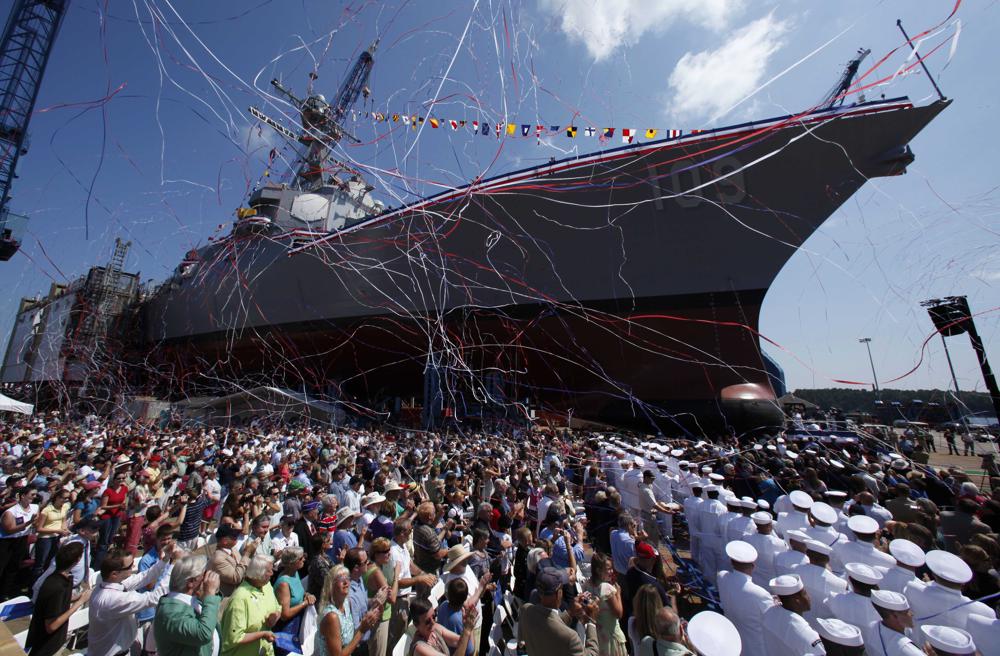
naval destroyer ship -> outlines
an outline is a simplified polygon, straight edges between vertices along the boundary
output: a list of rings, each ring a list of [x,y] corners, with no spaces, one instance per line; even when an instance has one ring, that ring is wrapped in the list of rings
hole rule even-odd
[[[822,223],[872,177],[900,175],[914,158],[909,143],[950,102],[944,99],[919,107],[903,97],[851,104],[833,101],[806,112],[595,152],[482,179],[394,209],[383,206],[363,173],[332,158],[331,149],[348,134],[342,125],[349,108],[362,92],[373,62],[372,48],[358,59],[332,104],[319,95],[301,101],[277,82],[273,84],[301,110],[302,127],[294,133],[255,110],[254,115],[296,139],[305,153],[290,184],[266,183],[255,190],[227,236],[188,253],[173,275],[140,302],[140,344],[145,382],[151,392],[180,397],[232,391],[260,383],[325,392],[356,408],[395,409],[413,398],[439,415],[459,417],[473,407],[506,406],[527,414],[529,407],[614,424],[673,430],[680,416],[716,420],[743,429],[780,423],[781,415],[757,332],[759,313],[770,285],[788,260]]]

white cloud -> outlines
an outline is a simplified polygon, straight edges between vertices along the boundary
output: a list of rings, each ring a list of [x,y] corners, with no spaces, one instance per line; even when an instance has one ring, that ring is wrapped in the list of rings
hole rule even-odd
[[[731,18],[742,10],[745,0],[588,0],[539,0],[540,9],[560,17],[560,29],[573,40],[582,42],[595,60],[605,59],[621,46],[636,43],[646,31],[660,32],[667,29],[677,22],[686,22],[717,31],[727,27]]]
[[[668,80],[674,95],[667,108],[677,118],[713,117],[744,98],[761,84],[770,58],[784,43],[783,38],[790,26],[788,21],[779,20],[770,14],[728,34],[721,48],[694,53],[685,53],[678,62]]]

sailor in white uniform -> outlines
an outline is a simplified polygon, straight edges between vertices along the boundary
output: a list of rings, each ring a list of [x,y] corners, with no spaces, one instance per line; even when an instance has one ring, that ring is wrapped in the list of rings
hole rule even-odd
[[[991,608],[980,602],[973,602],[961,592],[962,586],[972,578],[973,574],[969,566],[959,556],[940,550],[934,550],[927,553],[925,558],[927,567],[931,570],[934,580],[921,588],[912,584],[907,586],[905,592],[914,615],[914,620],[918,629],[922,624],[943,625],[966,630],[968,617],[972,615],[981,615],[989,619],[996,619],[996,614]],[[914,638],[922,645],[924,641],[923,635],[917,632]]]
[[[890,542],[889,551],[896,561],[896,565],[889,568],[877,567],[883,574],[883,579],[879,587],[883,590],[891,590],[902,594],[908,585],[924,587],[924,582],[917,578],[916,570],[925,564],[925,555],[922,549],[914,543],[905,539],[895,539]]]
[[[972,614],[967,617],[966,630],[970,635],[983,656],[1000,656],[1000,619],[991,619],[985,616]]]
[[[662,505],[674,504],[673,490],[676,480],[669,470],[669,464],[662,458],[658,463],[654,475],[653,490],[655,500]],[[669,540],[673,541],[673,514],[665,512],[657,515],[658,522],[662,534]]]
[[[809,538],[802,532],[798,530],[791,530],[787,532],[786,538],[790,549],[775,556],[774,561],[775,570],[779,576],[793,573],[795,568],[808,562],[808,558],[805,554],[806,548],[806,543]]]
[[[815,618],[832,617],[833,613],[826,605],[825,600],[835,595],[847,592],[848,588],[846,581],[832,573],[828,568],[829,558],[833,548],[814,540],[809,540],[806,544],[806,552],[809,562],[795,568],[795,572],[801,579],[811,598],[812,609],[802,615],[816,628]]]
[[[844,535],[849,541],[852,537],[847,526],[848,518],[843,507],[847,497],[847,493],[839,490],[831,490],[826,492],[824,496],[827,504],[833,508],[837,514],[837,520],[833,526],[834,530]]]
[[[785,538],[785,533],[789,530],[802,530],[810,527],[807,513],[813,504],[813,498],[808,494],[800,490],[794,490],[787,496],[793,508],[788,512],[780,512],[775,526],[775,531],[779,537]],[[778,506],[776,501],[775,509],[777,512]]]
[[[851,588],[848,592],[832,595],[825,602],[831,613],[840,620],[859,627],[865,627],[880,619],[870,600],[871,591],[876,589],[882,578],[881,572],[865,564],[852,562],[847,564],[845,568]]]
[[[764,612],[774,605],[774,600],[770,592],[752,582],[752,574],[758,555],[753,546],[743,541],[731,541],[726,546],[725,551],[730,561],[730,569],[719,573],[717,585],[723,610],[736,627],[741,637],[743,649],[742,656],[765,656],[761,623]]]
[[[815,502],[809,511],[809,518],[811,526],[804,531],[810,538],[828,545],[832,547],[839,542],[846,542],[847,538],[833,527],[837,520],[837,514],[834,508],[823,502]]]
[[[728,489],[727,493],[723,501],[726,506],[726,512],[718,518],[720,528],[719,532],[724,553],[724,545],[731,541],[728,538],[728,526],[732,521],[741,517],[742,504],[739,498],[732,494],[728,494]]]
[[[628,509],[635,517],[639,517],[639,492],[638,487],[642,480],[642,469],[645,465],[645,460],[639,456],[634,456],[632,464],[632,468],[625,472],[622,478],[622,483],[619,491],[622,498],[622,505]]]
[[[805,656],[818,656],[822,654],[835,654],[847,656],[865,656],[864,640],[861,630],[857,627],[843,622],[835,618],[818,618],[815,623],[815,628],[821,638],[825,651],[816,651],[810,652]]]
[[[722,554],[721,537],[719,533],[718,519],[725,511],[725,507],[718,498],[720,490],[717,485],[712,484],[705,487],[708,498],[699,510],[699,520],[702,541],[701,550],[701,570],[708,581],[714,585]]]
[[[769,513],[765,512],[754,512],[751,517],[757,531],[747,537],[745,541],[752,545],[758,554],[752,577],[754,582],[761,587],[766,587],[771,579],[777,576],[774,564],[775,555],[788,550],[787,544],[772,533],[773,521]]]
[[[895,558],[874,548],[874,540],[879,530],[878,523],[873,519],[865,515],[856,515],[849,518],[848,523],[849,530],[855,537],[855,541],[841,542],[835,545],[831,561],[831,568],[835,573],[840,574],[844,572],[844,566],[849,562],[863,563],[872,567],[881,567],[888,568],[895,565]]]
[[[756,501],[748,497],[745,497],[739,500],[740,507],[739,510],[740,514],[731,520],[726,526],[725,537],[726,541],[743,540],[756,532],[756,528],[751,516],[756,510],[757,506]]]
[[[927,644],[931,645],[935,654],[945,656],[955,655],[960,656],[977,654],[977,647],[971,635],[966,631],[947,626],[933,625],[923,625],[920,629],[921,634]]]
[[[700,507],[706,500],[702,498],[703,488],[701,482],[697,480],[692,483],[691,491],[691,495],[685,499],[683,505],[684,515],[687,522],[690,542],[690,550],[692,559],[697,563],[701,563],[701,541],[700,518]]]
[[[800,656],[811,653],[825,654],[821,639],[818,634],[801,615],[810,609],[810,598],[798,576],[792,575],[777,576],[769,582],[769,590],[779,597],[780,604],[770,608],[763,614],[762,629],[764,643],[768,656]]]
[[[913,619],[906,597],[896,592],[885,590],[876,590],[871,593],[870,600],[880,619],[864,628],[866,648],[868,656],[927,656],[912,640],[908,634],[912,633]]]

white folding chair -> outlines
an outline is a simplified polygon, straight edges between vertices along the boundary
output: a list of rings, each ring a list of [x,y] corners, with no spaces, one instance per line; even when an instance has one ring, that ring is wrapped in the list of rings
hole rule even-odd
[[[391,653],[394,656],[406,656],[409,650],[409,647],[412,640],[411,636],[407,633],[402,636],[397,642]]]

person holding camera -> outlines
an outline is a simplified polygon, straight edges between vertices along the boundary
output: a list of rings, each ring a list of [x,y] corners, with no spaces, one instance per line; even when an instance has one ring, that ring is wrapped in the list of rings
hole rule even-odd
[[[563,588],[568,582],[565,571],[552,567],[546,567],[536,576],[536,589],[539,595],[540,603],[525,603],[520,612],[518,628],[518,640],[523,643],[528,656],[551,656],[555,654],[571,656],[599,656],[600,652],[596,623],[599,612],[599,601],[588,593],[578,595],[567,611],[560,612],[563,601]],[[584,622],[586,642],[582,641],[577,631],[572,628],[574,621]]]

